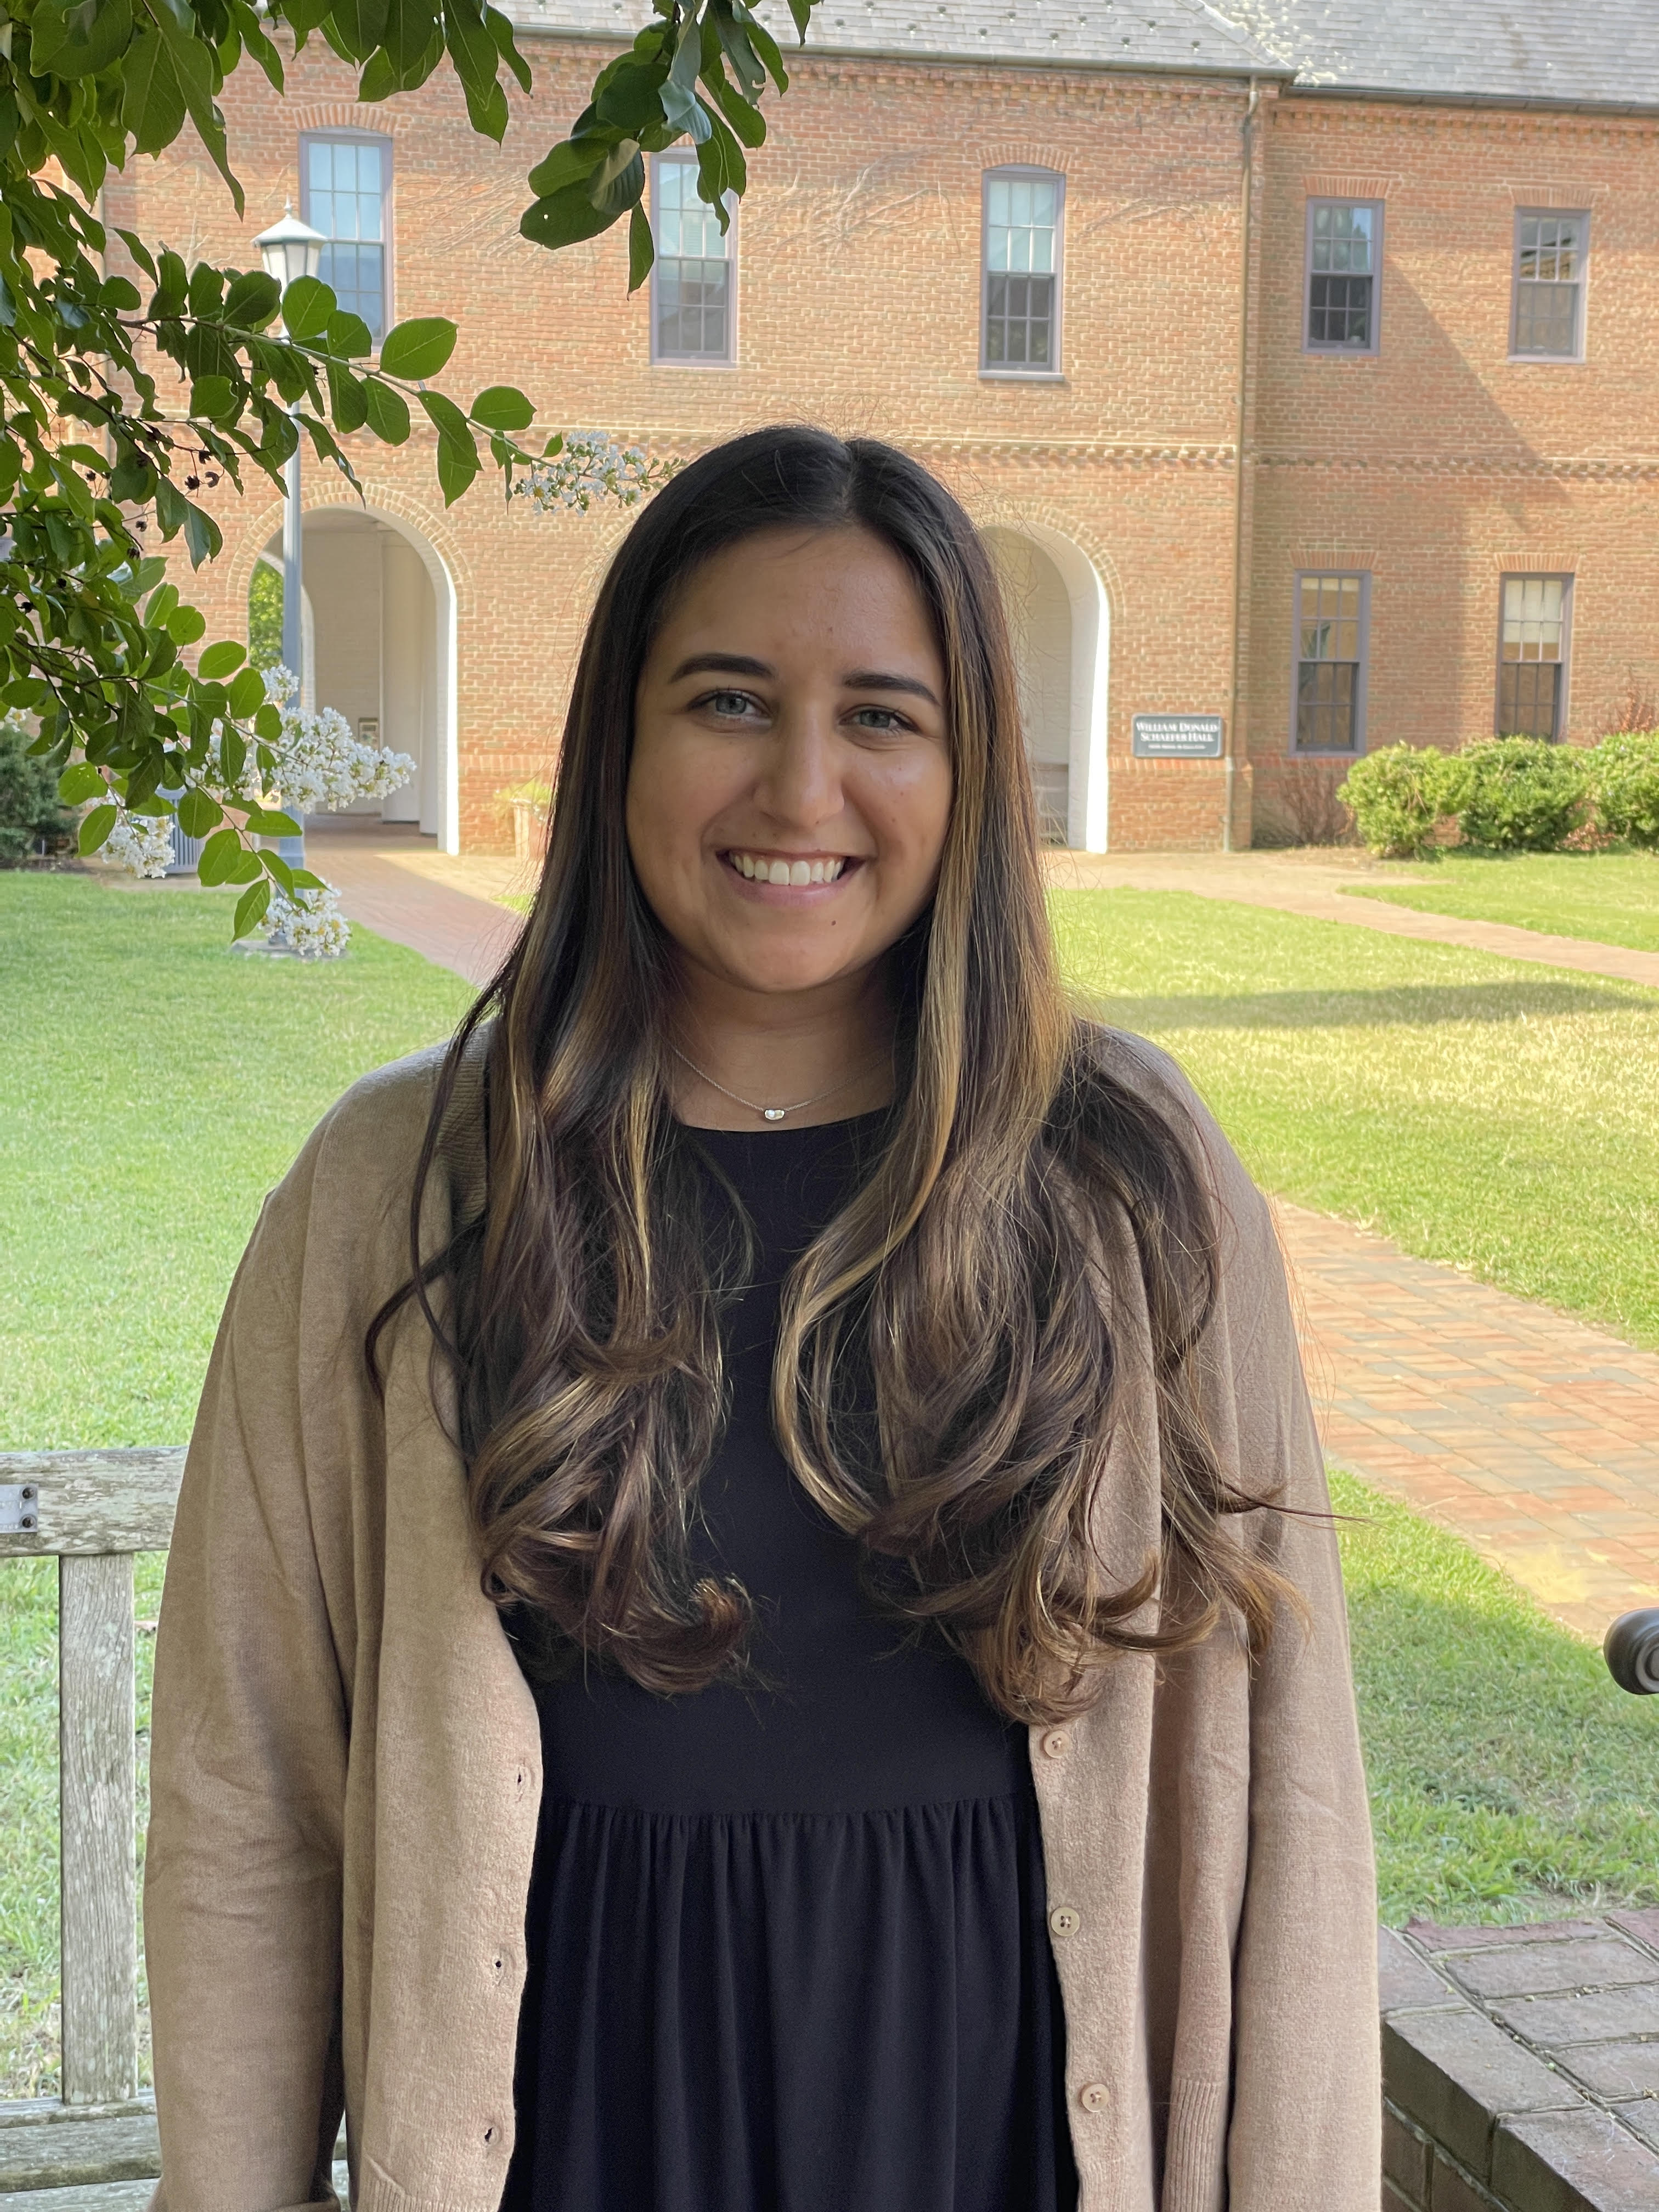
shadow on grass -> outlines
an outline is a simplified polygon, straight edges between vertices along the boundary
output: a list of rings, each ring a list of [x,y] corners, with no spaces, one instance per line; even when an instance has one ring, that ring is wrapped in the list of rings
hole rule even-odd
[[[1548,1917],[1562,1910],[1659,1902],[1659,1812],[1653,1785],[1659,1766],[1659,1700],[1629,1698],[1612,1683],[1598,1650],[1547,1617],[1508,1576],[1486,1565],[1463,1542],[1347,1477],[1333,1474],[1334,1503],[1353,1517],[1340,1525],[1357,1691],[1370,1790],[1383,1918],[1398,1923],[1415,1913],[1451,1923]]]
[[[1306,1030],[1399,1026],[1422,1028],[1456,1023],[1511,1024],[1528,1019],[1634,1012],[1659,1017],[1659,998],[1650,992],[1588,988],[1569,982],[1510,983],[1407,987],[1346,991],[1286,990],[1231,994],[1208,994],[1139,995],[1088,993],[1085,1003],[1099,1018],[1139,1034],[1187,1029]]]

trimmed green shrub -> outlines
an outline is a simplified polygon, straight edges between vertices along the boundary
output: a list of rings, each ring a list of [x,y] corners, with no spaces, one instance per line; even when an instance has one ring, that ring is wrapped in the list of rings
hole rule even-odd
[[[30,757],[27,749],[34,739],[24,720],[15,713],[0,717],[0,863],[14,863],[31,854],[43,838],[49,850],[68,841],[74,824],[58,798],[58,775],[45,758]]]
[[[1456,755],[1456,785],[1448,811],[1455,812],[1463,842],[1492,850],[1556,851],[1584,821],[1589,811],[1589,784],[1583,750],[1537,738],[1504,737],[1476,741]]]
[[[1611,836],[1639,847],[1659,849],[1659,729],[1642,732],[1623,732],[1604,737],[1588,754],[1585,763],[1599,827]]]
[[[1414,748],[1401,743],[1367,755],[1353,763],[1335,795],[1352,811],[1358,832],[1367,848],[1380,858],[1413,858],[1431,846],[1438,821],[1452,809],[1448,803],[1449,757],[1435,747]]]

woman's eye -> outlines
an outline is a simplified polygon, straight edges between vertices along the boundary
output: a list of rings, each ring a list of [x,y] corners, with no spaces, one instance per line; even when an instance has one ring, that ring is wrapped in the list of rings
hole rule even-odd
[[[910,726],[895,710],[871,707],[854,710],[851,718],[855,726],[879,733],[897,733],[905,731]]]
[[[721,719],[744,719],[758,709],[758,703],[749,695],[736,691],[720,691],[707,695],[699,703]]]

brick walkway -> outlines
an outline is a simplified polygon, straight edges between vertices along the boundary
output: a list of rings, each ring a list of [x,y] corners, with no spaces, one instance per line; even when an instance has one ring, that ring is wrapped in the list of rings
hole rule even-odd
[[[1659,1601],[1659,1358],[1561,1316],[1402,1254],[1382,1238],[1298,1207],[1282,1206],[1281,1232],[1297,1287],[1310,1378],[1331,1459],[1465,1537],[1516,1576],[1556,1617],[1597,1640],[1618,1612]],[[309,860],[340,888],[349,916],[480,983],[510,944],[517,917],[493,902],[504,890],[526,888],[511,860],[440,856],[426,840],[369,823],[308,836]],[[1353,872],[1255,855],[1170,855],[1120,860],[1057,854],[1050,864],[1055,881],[1079,871],[1150,888],[1178,888],[1507,952],[1509,939],[1571,945],[1578,968],[1659,984],[1659,957],[1440,918],[1342,896],[1336,886]]]
[[[1401,1253],[1393,1244],[1338,1220],[1281,1203],[1279,1225],[1298,1294],[1304,1356],[1329,1458],[1469,1540],[1508,1570],[1558,1618],[1598,1640],[1619,1612],[1659,1601],[1659,1358],[1553,1311]]]

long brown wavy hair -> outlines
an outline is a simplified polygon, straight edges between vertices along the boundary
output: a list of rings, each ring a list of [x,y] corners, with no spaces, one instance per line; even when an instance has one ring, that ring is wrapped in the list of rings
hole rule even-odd
[[[1231,1611],[1258,1649],[1269,1633],[1279,1583],[1223,1526],[1223,1517],[1261,1503],[1229,1488],[1201,1419],[1194,1351],[1216,1294],[1217,1231],[1194,1142],[1113,1073],[1098,1031],[1071,1013],[1057,976],[1043,899],[1036,823],[1003,607],[985,547],[960,505],[919,464],[883,443],[775,427],[710,450],[666,483],[635,523],[610,568],[586,633],[564,732],[544,870],[524,933],[458,1031],[438,1084],[410,1208],[411,1280],[375,1319],[367,1352],[402,1302],[416,1298],[454,1376],[470,1502],[487,1595],[554,1649],[603,1658],[653,1691],[684,1692],[744,1668],[751,1607],[741,1587],[694,1574],[688,1534],[723,1417],[720,1307],[743,1261],[672,1101],[665,1028],[673,994],[672,947],[639,889],[623,829],[637,686],[651,642],[684,579],[715,552],[776,526],[868,531],[902,560],[931,617],[946,672],[954,797],[934,902],[891,954],[896,1094],[880,1158],[789,1276],[774,1370],[773,1422],[795,1479],[866,1553],[879,1603],[949,1640],[1004,1712],[1026,1723],[1080,1711],[1114,1650],[1190,1645]],[[1112,1585],[1090,1533],[1122,1383],[1112,1316],[1143,1303],[1149,1318],[1161,1458],[1162,1547],[1128,1585]],[[483,1059],[486,1200],[434,1261],[422,1255],[422,1206],[464,1064]],[[844,1382],[855,1368],[875,1382],[875,1434]],[[1163,1600],[1155,1630],[1131,1625],[1154,1594]]]

